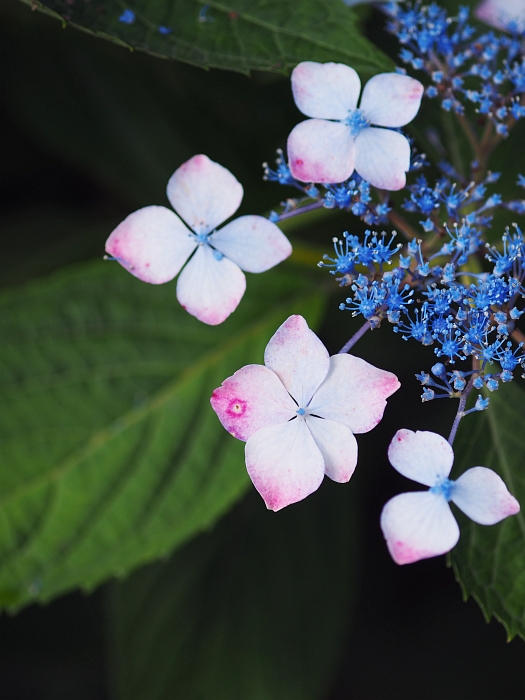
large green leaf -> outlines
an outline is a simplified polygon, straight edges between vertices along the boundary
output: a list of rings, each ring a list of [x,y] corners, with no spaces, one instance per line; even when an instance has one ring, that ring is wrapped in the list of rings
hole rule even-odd
[[[372,72],[391,67],[391,61],[361,35],[356,25],[356,17],[343,3],[329,0],[228,0],[224,3],[204,0],[134,0],[129,4],[121,0],[109,0],[103,4],[81,0],[23,0],[26,4],[39,9],[96,36],[111,40],[129,48],[137,48],[165,58],[173,58],[199,66],[220,68],[247,73],[253,70],[287,72],[302,60],[337,61],[352,64],[358,71]],[[119,19],[125,10],[132,10],[136,18],[130,25]]]
[[[518,634],[525,639],[525,517],[523,512],[491,527],[479,526],[460,514],[461,535],[459,543],[450,556],[456,575],[462,586],[465,596],[472,595],[481,606],[487,619],[493,616],[503,623],[510,638]],[[474,466],[486,466],[496,471],[503,478],[512,494],[525,506],[525,393],[516,385],[503,385],[491,398],[489,409],[482,413],[467,417],[460,427],[455,444],[457,476],[465,470]]]
[[[247,483],[242,444],[224,432],[209,405],[209,394],[223,379],[244,364],[261,361],[264,346],[279,324],[292,312],[302,313],[315,323],[322,305],[322,295],[304,274],[299,275],[291,265],[259,276],[250,276],[247,293],[236,312],[221,327],[209,328],[184,312],[176,302],[174,283],[158,287],[142,284],[115,264],[101,262],[67,270],[19,290],[12,289],[0,298],[0,379],[2,400],[0,414],[0,596],[3,603],[17,607],[33,599],[46,600],[78,585],[88,590],[111,575],[122,575],[143,563],[170,552],[177,545],[214,521],[243,491]]]
[[[114,584],[110,600],[115,700],[234,700],[318,700],[326,694],[342,652],[342,641],[356,589],[356,518],[355,485],[332,484],[327,479],[315,495],[276,514],[267,511],[255,491],[209,533],[203,535],[176,553],[169,562],[155,564],[132,575],[126,582]]]

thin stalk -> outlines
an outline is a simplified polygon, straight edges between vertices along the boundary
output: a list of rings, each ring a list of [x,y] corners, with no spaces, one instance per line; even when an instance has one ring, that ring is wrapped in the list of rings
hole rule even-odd
[[[388,218],[395,228],[403,234],[409,240],[416,239],[420,238],[420,235],[416,229],[411,226],[401,214],[392,209],[388,214]]]
[[[448,440],[449,444],[452,445],[456,436],[460,421],[464,416],[465,409],[468,398],[473,389],[473,384],[477,375],[477,370],[479,370],[479,360],[473,357],[473,363],[472,367],[474,372],[470,377],[466,387],[461,395],[458,408],[451,430]]]
[[[369,321],[366,321],[361,327],[347,342],[341,349],[337,354],[344,354],[349,352],[349,351],[357,342],[371,327]]]
[[[307,212],[318,209],[322,208],[324,203],[320,200],[310,204],[297,208],[285,213],[279,215],[279,222]]]

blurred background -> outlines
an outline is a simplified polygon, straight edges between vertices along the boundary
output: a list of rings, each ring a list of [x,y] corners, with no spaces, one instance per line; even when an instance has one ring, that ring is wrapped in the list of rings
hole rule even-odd
[[[378,524],[383,503],[408,485],[386,462],[386,448],[392,434],[401,427],[447,431],[455,411],[446,401],[421,405],[414,373],[432,362],[432,351],[409,345],[385,328],[366,335],[354,351],[370,362],[399,375],[404,389],[390,399],[385,419],[371,434],[359,436],[360,464],[350,484],[342,486],[326,481],[316,494],[274,516],[247,483],[244,496],[219,521],[169,555],[117,581],[113,579],[90,593],[70,592],[44,605],[34,603],[0,618],[0,699],[5,700],[354,700],[462,700],[525,697],[525,645],[519,638],[507,644],[504,628],[494,620],[487,624],[473,599],[466,602],[443,557],[399,568],[389,558]],[[169,176],[184,160],[201,151],[231,170],[245,187],[241,213],[266,213],[289,194],[275,183],[262,183],[262,161],[272,161],[300,116],[294,105],[287,77],[256,73],[251,78],[218,70],[208,71],[121,48],[68,27],[14,0],[0,0],[0,189],[2,252],[0,259],[0,284],[9,298],[55,273],[102,258],[106,236],[128,213],[148,204],[166,205],[165,188]],[[287,231],[299,251],[290,266],[311,285],[326,285],[330,292],[319,333],[331,353],[337,352],[359,325],[336,308],[345,295],[314,263],[348,224],[348,218],[328,213]],[[381,34],[382,16],[374,11],[365,18],[368,34],[390,45]],[[1,342],[10,343],[9,325]],[[176,295],[173,282],[165,294]],[[115,265],[114,275],[127,274]]]

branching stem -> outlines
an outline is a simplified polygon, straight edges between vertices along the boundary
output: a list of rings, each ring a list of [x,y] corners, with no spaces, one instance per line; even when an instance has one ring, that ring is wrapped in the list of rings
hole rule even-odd
[[[357,342],[371,327],[369,321],[366,321],[361,327],[347,342],[341,349],[337,354],[344,354],[348,352]]]

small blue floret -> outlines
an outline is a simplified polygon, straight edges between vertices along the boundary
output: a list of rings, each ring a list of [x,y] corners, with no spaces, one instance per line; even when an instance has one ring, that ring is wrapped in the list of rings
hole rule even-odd
[[[134,12],[130,9],[127,9],[120,15],[119,20],[120,22],[126,24],[130,25],[134,23],[136,18],[136,16]]]

